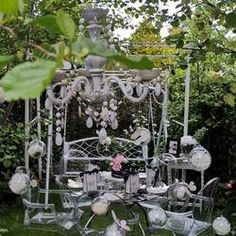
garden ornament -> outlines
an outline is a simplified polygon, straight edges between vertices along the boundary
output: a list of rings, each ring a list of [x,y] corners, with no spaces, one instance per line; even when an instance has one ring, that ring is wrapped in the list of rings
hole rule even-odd
[[[91,208],[93,212],[97,215],[104,215],[108,212],[109,208],[109,204],[110,205],[108,200],[104,197],[97,197],[99,198],[95,198],[92,203]]]
[[[153,226],[162,226],[166,223],[167,217],[165,212],[162,208],[158,207],[157,207],[153,209],[151,209],[148,213],[148,218],[150,222]]]
[[[15,173],[11,178],[11,179],[8,184],[10,189],[12,189],[10,190],[16,194],[22,194],[26,192],[28,187],[29,179],[28,175],[24,173]]]
[[[135,140],[136,145],[147,145],[149,143],[151,139],[151,135],[149,130],[145,128],[138,127],[135,132],[131,135],[131,139]]]
[[[217,217],[213,222],[212,226],[214,231],[219,235],[226,235],[230,232],[231,228],[231,226],[229,222],[225,217],[221,216],[219,217]]]
[[[111,211],[114,222],[113,224],[108,226],[105,231],[105,236],[124,236],[130,231],[130,227],[128,226],[126,221],[124,220],[119,220],[116,216],[115,212],[113,210]]]
[[[190,152],[189,157],[190,155],[190,162],[194,169],[201,171],[208,169],[211,164],[211,156],[207,150],[205,148],[201,147],[196,147]]]
[[[37,159],[38,159],[44,156],[46,152],[46,146],[43,141],[36,139],[31,142],[30,142],[28,146],[28,150],[27,150],[30,157]]]

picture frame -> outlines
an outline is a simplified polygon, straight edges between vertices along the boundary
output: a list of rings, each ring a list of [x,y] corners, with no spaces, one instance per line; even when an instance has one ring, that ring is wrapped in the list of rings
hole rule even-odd
[[[175,138],[171,138],[171,137],[167,139],[166,150],[166,152],[171,154],[177,157],[179,157],[180,151],[180,139]]]

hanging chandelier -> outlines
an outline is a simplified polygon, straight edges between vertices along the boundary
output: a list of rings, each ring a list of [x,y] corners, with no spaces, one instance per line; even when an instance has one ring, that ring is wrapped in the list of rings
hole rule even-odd
[[[105,144],[107,136],[106,128],[109,127],[115,130],[118,128],[117,111],[119,104],[116,94],[117,86],[125,97],[133,103],[137,103],[143,101],[149,93],[151,85],[154,93],[158,97],[161,93],[161,87],[159,81],[160,69],[144,70],[140,71],[136,70],[126,71],[126,79],[123,79],[114,74],[107,75],[103,69],[106,62],[106,59],[102,57],[93,55],[88,55],[84,62],[84,69],[70,68],[66,70],[62,70],[58,72],[62,78],[67,79],[71,82],[64,85],[59,83],[62,89],[58,97],[54,91],[58,84],[55,84],[49,87],[47,94],[48,94],[48,99],[58,107],[68,104],[72,97],[76,97],[79,102],[83,102],[85,105],[85,113],[87,116],[86,125],[88,128],[92,128],[94,124],[101,129],[97,132],[101,144]],[[103,44],[104,47],[114,49],[113,39],[111,38],[112,34],[110,20],[107,15],[109,10],[101,8],[95,7],[86,9],[82,12],[82,17],[79,22],[80,37],[83,36],[84,29],[87,29],[90,38],[93,43],[98,43]]]

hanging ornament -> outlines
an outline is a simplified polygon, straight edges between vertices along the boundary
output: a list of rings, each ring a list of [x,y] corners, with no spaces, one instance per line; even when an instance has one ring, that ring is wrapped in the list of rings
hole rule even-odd
[[[155,96],[158,96],[156,97],[160,96],[161,92],[161,87],[160,83],[157,83],[154,90]]]
[[[80,104],[78,107],[78,113],[80,119],[82,116],[82,109]]]
[[[56,125],[56,137],[55,142],[57,146],[61,146],[63,142],[62,134],[61,133],[64,128],[64,117],[65,113],[63,112],[59,112],[59,108],[60,109],[64,107],[57,108],[58,111],[56,113],[56,118],[57,118],[55,123]],[[63,93],[65,89],[61,89],[60,92]]]
[[[230,232],[231,228],[231,226],[229,222],[225,217],[221,216],[219,217],[217,217],[213,222],[212,226],[215,232],[219,235],[226,235]]]
[[[117,119],[114,119],[111,124],[111,128],[114,130],[116,130],[118,127],[118,123]]]
[[[56,133],[56,138],[55,142],[57,146],[61,146],[63,141],[61,133]]]
[[[29,143],[27,150],[28,153],[30,157],[37,159],[39,159],[45,155],[46,151],[46,144],[45,146],[44,142],[41,141],[37,139]]]
[[[61,125],[61,121],[62,120],[58,119],[56,121],[56,126],[60,126]]]
[[[204,170],[208,169],[211,164],[211,156],[207,150],[201,147],[196,147],[191,151],[189,155],[190,155],[190,163],[192,164],[193,168],[200,171],[204,171]]]
[[[107,136],[107,132],[106,132],[105,128],[101,128],[100,132],[99,133],[99,141],[103,146],[105,144]]]
[[[88,117],[86,121],[86,127],[88,128],[92,128],[93,126],[93,121],[92,117]]]

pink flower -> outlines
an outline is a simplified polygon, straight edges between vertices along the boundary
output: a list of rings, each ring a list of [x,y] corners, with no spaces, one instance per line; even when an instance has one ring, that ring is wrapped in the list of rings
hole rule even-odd
[[[126,159],[122,154],[117,154],[115,158],[113,158],[112,165],[112,169],[115,171],[120,171],[122,167],[121,163],[127,160]]]

